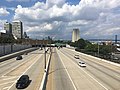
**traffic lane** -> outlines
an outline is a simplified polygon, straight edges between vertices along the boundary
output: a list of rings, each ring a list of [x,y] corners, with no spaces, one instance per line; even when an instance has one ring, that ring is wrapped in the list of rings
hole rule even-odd
[[[88,73],[85,71],[84,70],[85,68],[78,67],[77,63],[73,62],[68,56],[64,56],[66,55],[64,54],[59,51],[58,52],[66,67],[72,79],[72,80],[74,83],[77,89],[78,90],[106,90],[106,88],[100,84],[101,83],[96,82],[96,80],[90,77]]]
[[[109,68],[105,66],[104,67],[104,62],[102,65],[102,62],[98,62],[94,59],[86,58],[85,56],[81,56],[80,54],[80,60],[81,60],[87,63],[88,64],[90,65],[88,66],[94,66],[94,68],[95,68],[102,72],[115,79],[116,80],[120,81],[120,72],[114,71],[114,70]],[[68,52],[65,50],[62,51],[63,53],[66,52],[66,54],[72,58],[74,58],[71,60],[78,61],[75,63],[78,63],[79,59],[75,59],[74,57],[74,53],[70,52]],[[118,70],[119,67],[115,68]],[[112,74],[111,75],[111,73],[112,73]]]
[[[32,66],[30,70],[29,70],[25,73],[30,76],[31,83],[30,84],[26,89],[27,90],[39,90],[42,80],[44,73],[44,62],[45,58],[44,53],[43,56],[39,59],[41,60],[39,60]],[[48,61],[50,54],[46,54],[46,58],[47,56],[46,61],[47,62]]]
[[[85,71],[90,75],[96,79],[98,81],[104,86],[108,89],[111,90],[119,90],[120,88],[120,79],[118,75],[114,74],[114,71],[112,75],[112,73],[113,72],[106,69],[103,69],[105,68],[98,65],[96,65],[96,64],[86,60],[81,60],[85,62],[87,66],[84,71]],[[71,56],[70,54],[69,58]],[[70,59],[73,60],[75,59]]]
[[[0,77],[1,80],[0,82],[0,84],[2,87],[3,85],[7,85],[7,83],[13,81],[17,80],[17,79],[23,71],[23,73],[26,68],[29,68],[27,66],[28,66],[33,63],[35,59],[35,57],[41,56],[40,54],[34,54],[29,56],[29,57],[26,58],[26,60],[20,60],[20,61],[25,61],[25,62],[23,62],[24,63],[18,64],[18,65],[16,64],[16,66],[13,66],[13,68],[12,69],[10,68],[10,70],[7,72],[4,73],[4,75],[2,77]],[[14,80],[14,79],[16,79]],[[19,61],[18,61],[19,62]],[[27,63],[28,62],[28,63]],[[28,65],[27,64],[28,64]],[[27,66],[26,65],[27,65]],[[8,66],[9,67],[9,66]],[[13,78],[13,79],[12,79]],[[9,85],[8,86],[9,86]]]
[[[68,76],[64,67],[58,55],[59,54],[57,54],[55,49],[53,49],[52,54],[50,65],[48,76],[47,85],[46,86],[46,90],[74,90],[74,88]]]
[[[3,80],[2,80],[1,84],[2,86],[7,85],[7,87],[10,87],[12,85],[9,86],[8,82],[14,81],[12,84],[20,77],[18,76],[22,76],[20,74],[25,72],[25,69],[26,71],[28,67],[27,67],[26,68],[26,64],[29,64],[27,66],[31,66],[29,65],[31,64],[35,61],[34,57],[32,57],[30,61],[30,63],[23,63],[21,66],[17,67],[13,70],[10,71],[3,76],[6,77],[6,81],[5,79]],[[13,79],[9,80],[11,79],[8,79],[8,77],[13,78]],[[13,76],[14,77],[16,78],[14,79]],[[4,88],[6,88],[5,86]],[[39,56],[40,56],[40,55],[39,54]],[[19,70],[20,70],[20,71],[19,72]],[[5,84],[4,85],[4,83],[5,83]]]
[[[16,60],[16,57],[1,63],[0,69],[1,68],[0,72],[0,76],[2,76],[7,72],[11,70],[17,66],[27,61],[32,57],[35,57],[37,55],[35,54],[31,54],[33,55],[29,54],[27,55],[23,55],[22,54],[23,58],[22,60]],[[33,51],[37,53],[38,53],[37,49],[36,51]]]
[[[16,61],[16,57],[15,57],[13,58],[12,58],[6,61],[0,62],[0,68],[12,63],[14,63]],[[31,55],[28,54],[35,53],[40,53],[38,52],[40,51],[36,50],[28,53],[27,54],[26,56],[23,52],[23,54],[22,57],[25,58]]]
[[[91,66],[100,71],[102,72],[100,73],[103,73],[107,75],[111,78],[115,79],[116,81],[120,82],[120,73],[116,71],[114,71],[114,70],[107,67],[103,65],[104,63],[103,64],[99,62],[95,62],[97,61],[94,59],[87,58],[84,56],[80,56],[80,58],[81,60],[86,62],[89,66]],[[73,53],[69,52],[66,53],[70,53],[67,55],[73,56]],[[74,59],[73,60],[75,59],[72,57],[70,57]],[[120,67],[115,68],[117,69]],[[65,52],[64,50],[63,52]],[[112,74],[111,75],[111,73],[112,73]]]
[[[34,61],[32,66],[25,71],[24,74],[29,76],[30,80],[30,83],[27,88],[24,89],[27,90],[39,90],[39,89],[42,79],[44,72],[44,56],[43,54],[41,58],[36,58],[38,59],[32,60]],[[16,82],[14,82],[12,86],[11,84],[11,87],[7,90],[17,90],[15,86],[16,84]],[[49,54],[47,54],[47,61],[49,57]]]
[[[104,61],[101,60],[103,59],[99,60],[92,57],[87,56],[80,52],[77,52],[77,51],[65,48],[64,49],[60,49],[68,52],[72,52],[72,54],[75,54],[73,55],[78,54],[80,55],[80,58],[87,59],[100,64],[101,65],[109,69],[114,71],[115,72],[119,73],[120,75],[120,66],[117,66]]]
[[[95,78],[100,82],[106,87],[111,90],[119,90],[120,88],[120,75],[117,73],[113,72],[113,70],[109,71],[111,70],[107,69],[106,68],[101,66],[101,65],[94,63],[89,60],[85,59],[82,59],[82,61],[86,62],[87,66],[85,70],[87,73]],[[75,60],[71,54],[70,53],[69,51],[68,56],[73,59],[70,59],[74,61],[75,61]],[[63,52],[65,52],[64,50]]]
[[[85,71],[93,76],[95,77],[93,78],[95,78],[103,85],[109,90],[120,90],[120,78],[117,77],[112,75],[113,74],[108,71],[103,70],[105,69],[101,70],[99,68],[95,68],[93,64],[92,63],[92,67],[89,63],[89,65],[87,65],[87,67]],[[87,62],[86,61],[86,63],[87,63]],[[101,67],[101,69],[102,69],[102,68]],[[105,72],[104,73],[104,71],[105,71]]]

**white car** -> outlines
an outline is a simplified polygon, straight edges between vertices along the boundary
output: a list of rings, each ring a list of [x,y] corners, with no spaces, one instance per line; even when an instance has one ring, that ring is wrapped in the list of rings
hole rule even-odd
[[[74,58],[79,59],[79,55],[75,55]]]
[[[78,65],[82,67],[86,67],[86,64],[83,62],[78,62]]]

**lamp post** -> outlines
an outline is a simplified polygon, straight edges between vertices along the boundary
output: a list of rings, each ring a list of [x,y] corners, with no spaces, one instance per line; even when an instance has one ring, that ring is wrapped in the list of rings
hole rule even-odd
[[[47,54],[46,49],[46,44],[44,40],[45,47],[44,50],[45,51],[44,54],[44,60],[45,58],[44,63],[44,70],[46,73],[46,52]]]
[[[46,46],[45,48],[45,56],[44,54],[45,58],[44,56],[45,60],[45,62],[44,69],[46,73]]]

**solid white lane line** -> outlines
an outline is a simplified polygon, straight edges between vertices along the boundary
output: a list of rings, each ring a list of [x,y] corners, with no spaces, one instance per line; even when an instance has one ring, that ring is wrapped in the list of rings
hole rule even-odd
[[[69,75],[67,68],[65,66],[62,60],[62,58],[60,57],[60,55],[58,54],[59,57],[65,69],[65,70],[67,72],[67,74],[71,82],[72,82],[72,85],[73,85],[74,89],[77,90],[77,89],[74,83],[72,80],[71,76]],[[58,53],[58,52],[57,52]],[[61,52],[60,53],[61,53]]]
[[[36,61],[33,61],[35,62],[31,64],[20,76],[21,76],[27,72],[39,59],[42,55],[41,55],[37,57]],[[17,79],[16,81],[6,90],[10,90],[12,86],[16,83]]]
[[[81,69],[81,67],[76,64],[75,62],[71,61],[73,64],[77,65],[78,68],[82,70],[82,71],[90,77],[95,81],[106,90],[108,90],[106,87],[93,77],[85,71],[86,70]],[[66,56],[66,57],[70,59],[70,58]],[[64,53],[63,55],[65,56]],[[71,57],[69,54],[68,55]]]

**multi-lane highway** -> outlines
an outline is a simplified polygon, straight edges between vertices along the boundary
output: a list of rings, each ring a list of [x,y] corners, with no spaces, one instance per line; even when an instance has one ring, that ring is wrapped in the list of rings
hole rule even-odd
[[[22,55],[23,59],[21,60],[16,60],[16,58],[13,58],[11,59],[0,63],[0,90],[16,90],[15,83],[16,85],[16,80],[22,75],[29,75],[30,81],[30,85],[24,90],[38,90],[40,86],[44,72],[44,56],[43,51],[37,50],[35,51],[34,51],[30,53],[27,54],[29,55]],[[48,55],[47,53],[47,59],[48,57],[49,53]]]
[[[50,70],[48,76],[48,80],[46,89],[49,90],[120,90],[120,67],[103,61],[102,60],[98,60],[94,58],[88,57],[84,55],[73,50],[68,49],[64,48],[63,48],[59,50],[57,49],[53,51],[50,67]],[[80,67],[78,64],[79,61],[83,61],[86,63],[87,67]],[[80,59],[76,59],[75,60],[74,55],[79,55]]]
[[[48,75],[46,87],[46,90],[120,90],[120,65],[116,65],[105,62],[103,60],[99,60],[95,58],[90,57],[79,52],[77,52],[71,49],[63,48],[60,49],[54,48],[52,50],[52,56],[50,62],[49,70]],[[15,86],[16,82],[16,81],[21,75],[25,74],[29,75],[30,79],[30,83],[29,86],[24,90],[40,90],[40,87],[43,79],[44,71],[44,50],[37,50],[32,52],[27,55],[21,55],[23,56],[23,60],[17,60],[14,58],[11,59],[0,63],[0,90],[16,90]],[[78,64],[79,61],[83,61],[86,63],[86,67],[80,67]],[[74,55],[79,55],[79,59],[74,58]],[[47,61],[50,54],[48,52],[47,54]]]

